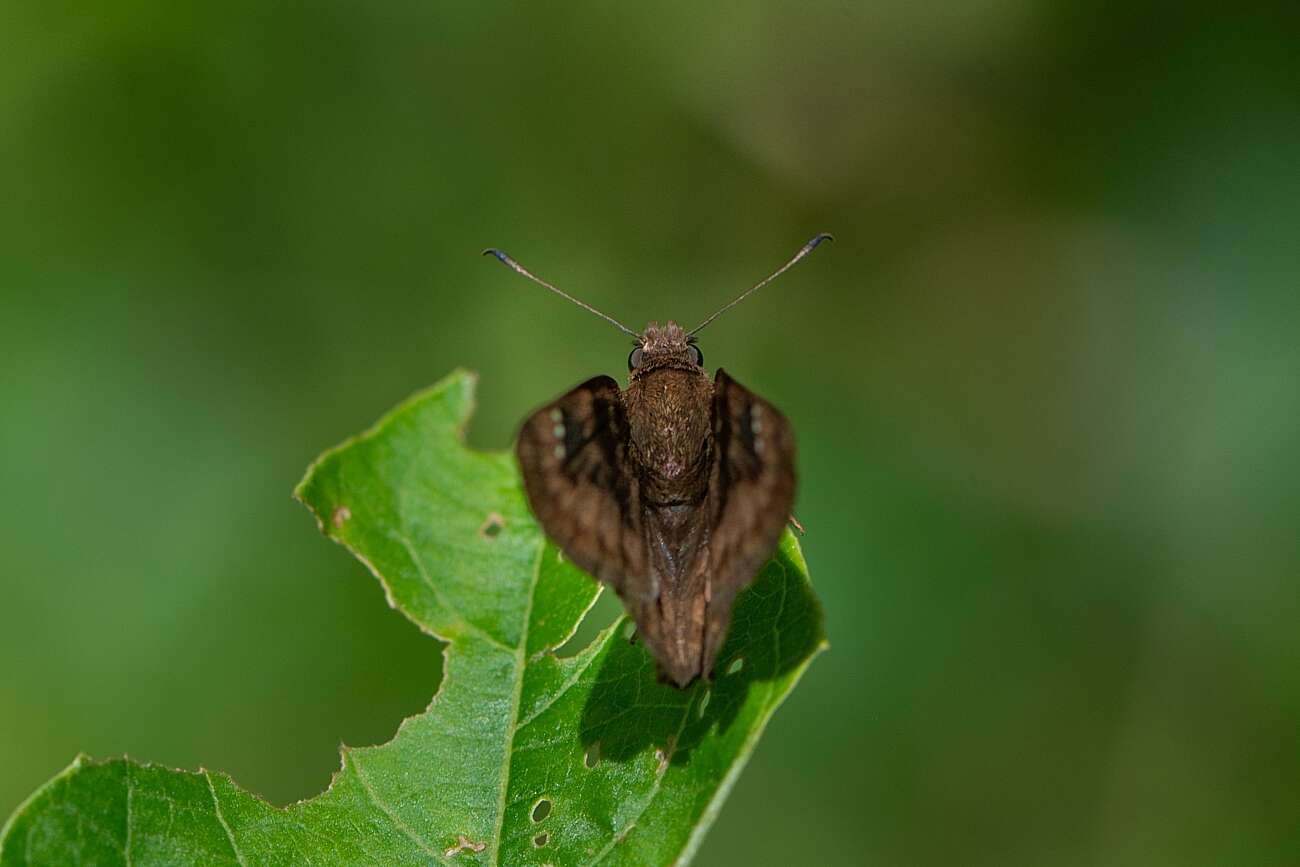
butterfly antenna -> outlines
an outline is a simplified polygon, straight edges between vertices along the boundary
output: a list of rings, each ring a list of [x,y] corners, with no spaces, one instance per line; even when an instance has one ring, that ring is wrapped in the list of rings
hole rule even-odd
[[[548,289],[609,322],[628,335],[639,339],[641,335],[588,304],[572,296],[548,282],[537,277],[524,268],[511,257],[502,251],[494,248],[489,248],[483,251],[483,255],[491,255],[519,274],[536,283]]]
[[[720,315],[743,300],[755,291],[774,280],[809,254],[824,241],[834,241],[833,236],[827,233],[821,233],[811,239],[787,262],[774,272],[747,290],[711,315],[703,322],[690,331],[687,335],[694,335],[709,324]]]

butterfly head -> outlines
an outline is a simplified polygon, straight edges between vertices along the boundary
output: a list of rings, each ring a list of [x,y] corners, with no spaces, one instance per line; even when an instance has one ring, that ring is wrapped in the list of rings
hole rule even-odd
[[[661,328],[657,322],[650,322],[638,337],[637,343],[628,358],[630,378],[636,379],[654,370],[668,368],[702,372],[703,355],[694,338],[675,322],[671,321]]]

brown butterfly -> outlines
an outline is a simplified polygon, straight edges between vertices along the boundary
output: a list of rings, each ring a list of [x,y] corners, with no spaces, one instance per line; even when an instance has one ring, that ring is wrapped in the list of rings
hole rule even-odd
[[[535,276],[498,249],[485,250],[517,272],[613,323],[637,342],[628,359],[629,386],[623,391],[609,375],[592,378],[528,416],[518,436],[517,452],[528,500],[544,531],[573,562],[618,592],[663,675],[682,688],[698,677],[709,678],[730,622],[733,600],[773,552],[791,514],[795,491],[795,446],[791,426],[780,412],[719,369],[710,383],[694,335],[722,313],[794,265],[830,236],[822,233],[806,243],[789,262],[687,332],[673,321],[662,327],[652,321],[640,334]]]

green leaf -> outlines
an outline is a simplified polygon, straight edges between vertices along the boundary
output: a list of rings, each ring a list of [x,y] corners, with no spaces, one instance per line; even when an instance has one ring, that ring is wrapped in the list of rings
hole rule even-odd
[[[296,491],[328,535],[351,550],[381,581],[389,601],[427,633],[446,642],[443,684],[426,711],[404,721],[392,741],[377,747],[343,748],[340,768],[325,793],[284,808],[274,807],[218,772],[171,770],[121,759],[98,762],[81,757],[19,807],[0,834],[0,864],[491,864],[495,865],[682,864],[690,859],[771,715],[824,644],[820,614],[798,546],[791,535],[737,603],[731,634],[720,658],[717,680],[684,692],[659,683],[645,649],[626,640],[623,618],[570,658],[556,655],[597,597],[598,587],[547,543],[527,510],[512,455],[469,450],[461,440],[473,402],[474,376],[460,371],[401,405],[370,431],[321,456]]]

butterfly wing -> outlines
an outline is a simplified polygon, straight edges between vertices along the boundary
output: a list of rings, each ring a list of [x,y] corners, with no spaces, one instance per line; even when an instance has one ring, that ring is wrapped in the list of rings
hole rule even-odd
[[[736,594],[753,579],[777,546],[791,513],[795,491],[795,446],[792,428],[780,412],[719,369],[714,380],[713,429],[715,450],[711,482],[711,533],[709,549],[709,597],[702,673],[708,676],[727,631]]]
[[[627,575],[645,575],[645,557],[638,503],[640,494],[634,472],[628,472],[629,426],[618,384],[606,375],[588,380],[531,415],[522,425],[516,449],[530,506],[546,534],[581,568],[623,594]]]

